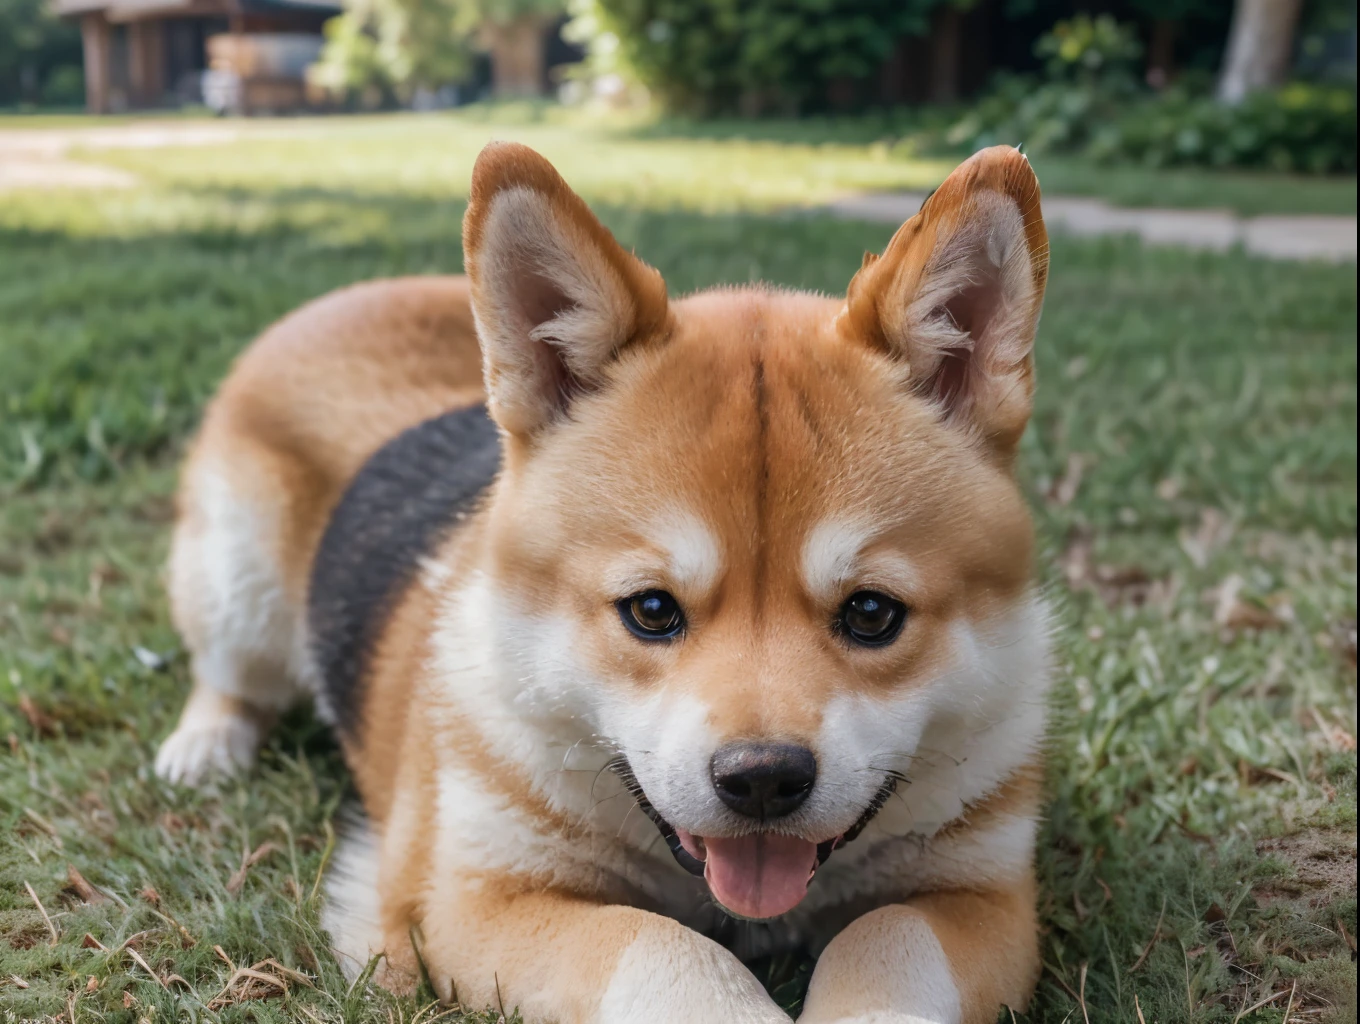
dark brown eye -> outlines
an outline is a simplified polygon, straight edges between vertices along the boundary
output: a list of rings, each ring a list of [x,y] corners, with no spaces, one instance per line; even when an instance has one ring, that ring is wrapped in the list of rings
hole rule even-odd
[[[621,600],[616,605],[622,622],[635,636],[645,640],[671,640],[683,631],[685,624],[683,613],[676,599],[669,593],[659,590],[648,590]]]
[[[883,646],[896,639],[907,617],[907,608],[903,603],[881,593],[867,590],[854,593],[843,605],[837,622],[838,630],[853,642],[865,646]]]

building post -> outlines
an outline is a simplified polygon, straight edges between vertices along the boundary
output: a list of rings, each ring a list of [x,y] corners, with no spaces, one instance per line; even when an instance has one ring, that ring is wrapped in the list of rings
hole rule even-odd
[[[87,111],[93,114],[103,114],[109,112],[111,76],[111,40],[110,25],[102,12],[92,12],[84,15],[81,20],[84,71]]]
[[[142,107],[158,105],[163,97],[164,89],[164,23],[158,20],[132,22],[128,27],[128,66],[130,91],[133,104]]]

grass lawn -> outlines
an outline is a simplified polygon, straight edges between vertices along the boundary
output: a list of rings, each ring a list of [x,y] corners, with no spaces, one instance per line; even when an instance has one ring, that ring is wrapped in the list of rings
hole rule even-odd
[[[327,734],[304,712],[274,736],[258,772],[210,797],[173,791],[152,777],[151,758],[187,690],[186,660],[168,623],[161,583],[176,459],[200,409],[236,352],[270,319],[332,287],[376,275],[458,270],[463,197],[477,145],[492,134],[518,134],[552,156],[624,242],[661,268],[674,291],[757,279],[840,292],[867,248],[881,249],[889,230],[776,211],[845,187],[901,187],[944,170],[900,167],[854,140],[822,146],[682,137],[682,133],[602,132],[582,147],[565,123],[501,127],[450,118],[296,122],[290,133],[184,149],[100,152],[93,158],[134,171],[142,185],[126,191],[9,193],[0,202],[0,739],[0,1008],[20,1018],[64,1014],[64,1023],[180,1020],[430,1020],[438,1010],[342,980],[317,927],[317,885],[346,791],[343,767]],[[1153,1022],[1354,1021],[1356,1010],[1356,292],[1353,266],[1327,267],[1057,239],[1039,349],[1041,389],[1022,464],[1047,550],[1045,579],[1061,613],[1049,818],[1041,841],[1044,974],[1028,1020]],[[798,998],[791,964],[764,965],[781,996]]]
[[[622,201],[663,202],[711,210],[738,203],[750,210],[824,202],[850,191],[930,190],[955,166],[957,155],[916,155],[918,127],[905,114],[792,121],[676,121],[629,113],[598,115],[533,103],[464,108],[458,115],[396,115],[227,122],[192,114],[99,118],[76,115],[0,115],[0,133],[24,128],[81,130],[152,123],[236,130],[249,138],[292,136],[296,146],[240,147],[221,164],[199,160],[188,150],[169,156],[162,149],[114,156],[102,150],[82,157],[138,170],[151,166],[161,182],[179,173],[185,183],[254,181],[254,160],[264,160],[278,182],[375,187],[379,173],[396,173],[405,192],[413,188],[441,193],[465,178],[461,163],[486,139],[511,133],[553,155],[566,172],[576,169]],[[1077,159],[1039,155],[1032,157],[1048,194],[1099,197],[1117,206],[1230,209],[1246,217],[1262,214],[1357,214],[1357,183],[1354,174],[1323,177],[1200,169],[1152,170],[1132,165],[1099,166]],[[396,167],[389,158],[394,151],[404,157]]]

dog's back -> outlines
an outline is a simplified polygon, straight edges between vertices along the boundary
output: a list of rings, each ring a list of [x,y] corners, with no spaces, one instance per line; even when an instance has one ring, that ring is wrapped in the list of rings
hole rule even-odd
[[[297,700],[300,687],[317,690],[304,624],[312,561],[332,511],[362,465],[383,445],[411,427],[443,412],[482,404],[482,369],[466,278],[447,276],[382,280],[357,285],[323,296],[277,322],[243,353],[210,407],[183,472],[169,578],[174,620],[194,658],[196,673],[212,681],[158,756],[158,771],[177,781],[195,782],[207,771],[249,763],[267,721],[259,708],[282,709]],[[221,729],[221,713],[234,721],[233,729]]]

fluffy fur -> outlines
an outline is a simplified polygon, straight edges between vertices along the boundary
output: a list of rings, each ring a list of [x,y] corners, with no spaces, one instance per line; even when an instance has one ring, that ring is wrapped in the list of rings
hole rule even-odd
[[[156,763],[162,775],[190,784],[249,763],[273,713],[299,695],[328,692],[313,651],[326,624],[307,621],[308,582],[331,514],[376,450],[434,415],[484,402],[500,431],[500,472],[371,612],[352,706],[331,709],[367,813],[333,866],[325,924],[348,971],[383,953],[378,979],[396,990],[413,985],[422,964],[441,996],[473,1005],[517,1005],[531,1022],[787,1021],[740,958],[800,946],[821,954],[801,1020],[813,1024],[990,1024],[1001,1006],[1027,1003],[1038,971],[1033,859],[1049,671],[1047,614],[1032,585],[1032,527],[1012,474],[1016,447],[1032,407],[1034,338],[1046,280],[1047,248],[1034,173],[1019,152],[999,146],[965,162],[836,299],[764,288],[719,290],[670,301],[659,274],[620,247],[544,159],[518,145],[498,144],[479,158],[463,233],[469,277],[380,281],[324,297],[273,327],[242,357],[211,408],[184,474],[170,577],[175,618],[193,655],[195,691]],[[792,910],[757,922],[731,920],[685,863],[714,850],[768,842],[830,851]],[[710,763],[719,747],[739,740],[799,744],[815,754],[817,780],[794,811],[773,821],[740,816],[718,794]],[[891,595],[909,610],[893,643],[858,648],[837,625],[843,601],[864,589]],[[672,642],[642,641],[623,626],[617,604],[652,589],[670,592],[685,612],[685,631]]]

